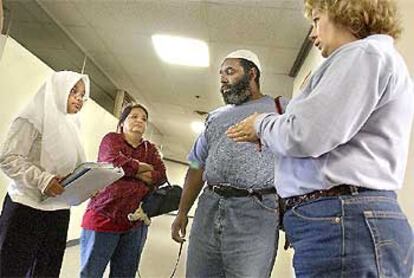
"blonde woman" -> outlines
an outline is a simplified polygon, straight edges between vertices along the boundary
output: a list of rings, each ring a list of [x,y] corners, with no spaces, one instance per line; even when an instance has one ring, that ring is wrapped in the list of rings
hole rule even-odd
[[[70,214],[68,205],[52,200],[55,196],[60,195],[64,190],[60,183],[61,177],[71,173],[77,165],[85,160],[84,150],[80,142],[79,133],[79,112],[82,108],[85,101],[89,95],[89,76],[67,71],[54,73],[46,80],[32,100],[14,120],[11,125],[7,138],[2,148],[0,158],[0,166],[3,171],[12,181],[8,187],[8,193],[5,199],[0,220],[0,277],[58,277],[66,244],[66,238]],[[46,196],[50,197],[47,201],[43,201]]]
[[[296,98],[292,99],[284,115],[278,116],[270,114],[254,115],[228,130],[228,135],[235,140],[253,142],[259,138],[279,156],[276,185],[285,207],[283,223],[287,235],[295,251],[294,266],[297,277],[410,277],[412,272],[414,247],[413,232],[397,201],[396,191],[402,187],[407,159],[414,105],[413,85],[404,61],[394,46],[394,39],[398,38],[400,30],[395,2],[391,0],[305,0],[306,16],[314,23],[310,38],[326,60],[315,72],[309,82]]]

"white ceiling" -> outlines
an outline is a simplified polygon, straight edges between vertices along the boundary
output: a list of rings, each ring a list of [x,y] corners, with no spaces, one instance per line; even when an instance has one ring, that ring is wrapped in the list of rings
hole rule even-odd
[[[227,53],[236,49],[246,48],[258,53],[263,68],[262,79],[262,92],[271,95],[291,96],[293,79],[288,75],[310,26],[303,17],[303,1],[295,0],[252,1],[246,0],[178,1],[155,0],[151,1],[95,0],[58,1],[36,0],[42,7],[119,89],[124,89],[149,108],[151,121],[161,135],[164,155],[170,158],[184,161],[196,135],[192,131],[190,125],[192,120],[204,120],[194,110],[210,111],[222,104],[219,88],[218,69],[222,59]],[[210,55],[210,68],[195,68],[165,64],[157,56],[152,45],[151,36],[156,33],[178,35],[201,39],[208,43]]]

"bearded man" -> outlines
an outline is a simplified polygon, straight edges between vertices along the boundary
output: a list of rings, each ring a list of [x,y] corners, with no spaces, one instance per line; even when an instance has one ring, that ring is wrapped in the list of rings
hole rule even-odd
[[[219,71],[222,97],[226,105],[215,110],[208,115],[204,132],[198,137],[188,157],[190,164],[187,174],[178,214],[171,228],[172,238],[179,243],[184,241],[188,219],[187,215],[195,200],[203,188],[203,192],[199,198],[189,239],[186,272],[186,277],[270,277],[277,251],[279,218],[278,214],[278,198],[274,185],[274,156],[266,147],[260,150],[252,144],[244,143],[236,143],[228,138],[225,133],[228,128],[253,112],[275,112],[283,106],[273,98],[262,94],[259,83],[261,66],[257,55],[247,50],[239,50],[231,53],[225,57]]]

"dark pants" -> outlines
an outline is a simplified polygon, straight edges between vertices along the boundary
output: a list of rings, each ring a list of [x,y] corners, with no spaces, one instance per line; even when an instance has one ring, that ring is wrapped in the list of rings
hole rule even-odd
[[[0,277],[58,277],[59,275],[65,249],[67,233],[70,216],[70,210],[43,211],[16,203],[7,195],[4,201],[2,213],[0,217]]]

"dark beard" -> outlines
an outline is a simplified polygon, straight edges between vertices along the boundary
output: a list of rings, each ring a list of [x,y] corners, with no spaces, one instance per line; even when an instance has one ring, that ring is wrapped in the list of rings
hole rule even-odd
[[[247,74],[244,74],[240,81],[235,84],[231,85],[230,84],[228,88],[225,89],[229,89],[228,91],[224,93],[221,89],[222,96],[225,103],[226,104],[231,104],[238,105],[242,104],[246,102],[250,99],[251,95],[251,93],[249,83],[250,82],[249,78]]]

